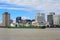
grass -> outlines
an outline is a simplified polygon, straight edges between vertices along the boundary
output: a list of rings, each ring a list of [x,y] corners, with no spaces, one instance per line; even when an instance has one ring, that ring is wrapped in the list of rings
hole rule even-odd
[[[34,29],[45,29],[47,27],[43,26],[36,27],[32,26],[25,26],[15,27],[9,26],[7,27],[11,29],[12,28],[23,28]]]

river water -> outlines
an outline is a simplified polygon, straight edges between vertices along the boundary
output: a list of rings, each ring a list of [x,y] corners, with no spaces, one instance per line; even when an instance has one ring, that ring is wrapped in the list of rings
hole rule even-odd
[[[60,28],[52,28],[40,29],[21,29],[23,28],[17,29],[12,29],[4,28],[0,28],[0,40],[60,40]]]

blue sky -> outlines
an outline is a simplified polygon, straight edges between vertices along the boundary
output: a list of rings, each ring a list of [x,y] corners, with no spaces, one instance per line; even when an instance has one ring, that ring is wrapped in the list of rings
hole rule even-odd
[[[5,12],[9,12],[11,15],[11,19],[16,20],[14,19],[18,16],[22,16],[23,18],[34,19],[35,17],[35,13],[39,13],[37,12],[48,14],[50,12],[55,12],[56,14],[60,14],[60,0],[0,0],[0,23],[2,20],[2,14]]]

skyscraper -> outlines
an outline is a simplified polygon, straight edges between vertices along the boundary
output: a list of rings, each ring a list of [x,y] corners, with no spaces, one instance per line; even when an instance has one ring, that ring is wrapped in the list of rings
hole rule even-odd
[[[8,12],[4,12],[2,16],[2,26],[6,27],[10,26],[10,14]]]
[[[60,26],[60,15],[53,15],[53,17],[54,27],[56,27]]]
[[[37,12],[36,17],[35,19],[39,26],[40,25],[45,25],[45,14],[43,13],[38,13]]]
[[[60,23],[60,15],[58,15],[59,19],[59,25]]]
[[[50,27],[53,27],[54,24],[53,19],[53,15],[55,15],[55,13],[54,12],[50,12],[50,13],[51,14],[47,15],[47,22],[49,23]]]
[[[21,19],[22,21],[21,17],[17,17],[16,19],[16,23],[21,23]]]

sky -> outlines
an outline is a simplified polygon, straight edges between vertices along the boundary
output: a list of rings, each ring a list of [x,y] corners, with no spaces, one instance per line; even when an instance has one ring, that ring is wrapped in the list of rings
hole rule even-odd
[[[34,19],[36,14],[36,13],[40,13],[38,12],[48,14],[50,12],[56,12],[54,13],[59,14],[60,12],[60,0],[0,0],[0,22],[2,22],[2,15],[5,11],[6,12],[10,13],[11,17],[10,15],[11,19],[15,20],[17,18],[15,17],[21,16],[24,20],[24,18],[27,19]]]

